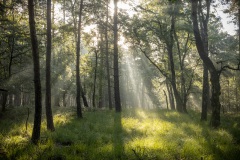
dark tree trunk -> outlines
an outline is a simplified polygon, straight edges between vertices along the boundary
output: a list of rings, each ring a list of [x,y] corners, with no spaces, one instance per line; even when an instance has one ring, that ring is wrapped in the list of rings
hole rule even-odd
[[[198,12],[199,18],[200,19],[201,19],[200,23],[201,31],[201,35],[203,43],[206,56],[208,56],[208,25],[210,9],[210,1],[208,0],[206,0],[206,5],[207,9],[206,11],[206,15],[204,18],[203,13],[200,14],[200,12],[203,12],[202,10],[203,10],[201,2],[199,2],[199,7],[198,5],[199,14]],[[209,82],[208,73],[208,69],[206,65],[203,65],[204,68],[203,73],[203,81],[202,98],[202,108],[201,119],[202,121],[206,121],[207,119],[207,111],[209,107]]]
[[[100,45],[100,64],[99,69],[100,67],[99,74],[99,94],[98,107],[101,108],[103,107],[103,78],[104,74],[103,69],[103,53],[104,55],[103,46],[103,33],[102,35],[103,31],[101,30],[99,30],[101,34],[100,37],[101,40]]]
[[[182,100],[182,110],[185,112],[187,112],[186,103],[187,103],[187,99],[186,86],[184,74],[184,58],[182,58],[180,49],[180,45],[178,39],[177,34],[175,30],[175,25],[173,25],[174,32],[174,36],[177,44],[177,48],[180,67],[181,73],[181,85],[180,83],[181,88],[180,97]],[[188,42],[188,39],[187,40]]]
[[[171,77],[171,83],[172,87],[176,102],[176,108],[178,112],[183,112],[183,103],[180,95],[177,89],[176,82],[175,68],[174,64],[173,53],[173,48],[174,40],[173,40],[175,25],[175,17],[176,16],[172,15],[171,22],[171,29],[168,42],[167,43],[167,47],[168,57],[170,65]]]
[[[77,109],[77,116],[78,118],[82,118],[81,101],[81,96],[80,91],[81,93],[80,74],[80,52],[81,36],[81,22],[82,14],[83,4],[83,0],[81,0],[80,5],[79,20],[78,25],[77,42],[76,57],[77,57],[76,62],[76,77],[77,93],[76,99]]]
[[[86,95],[82,87],[81,82],[80,84],[81,95],[82,97],[84,106],[87,107],[89,107],[86,97]]]
[[[53,131],[55,130],[54,127],[52,112],[51,103],[51,47],[52,43],[51,30],[52,27],[51,22],[51,0],[47,0],[47,42],[46,59],[46,92],[45,99],[46,115],[47,125],[47,129]]]
[[[59,94],[58,94],[54,96],[54,106],[60,107],[60,101]]]
[[[62,92],[63,106],[64,107],[68,106],[67,105],[66,98],[67,91],[66,90]]]
[[[171,86],[167,83],[167,89],[168,91],[170,104],[171,110],[175,110],[174,96],[173,95]]]
[[[182,112],[183,110],[183,104],[181,98],[177,89],[176,82],[175,69],[174,65],[173,58],[172,46],[168,47],[168,53],[170,65],[171,75],[171,83],[172,87],[176,102],[176,107],[177,111]]]
[[[2,104],[2,112],[5,112],[6,108],[7,98],[8,94],[7,90],[2,90],[1,88],[2,96],[2,100],[1,98]]]
[[[168,100],[167,95],[164,89],[163,91],[164,93],[167,106],[167,110],[169,110],[169,106],[168,108],[169,104],[168,106]]]
[[[120,94],[119,79],[119,75],[118,60],[119,56],[118,58],[118,14],[117,16],[118,12],[118,8],[117,6],[118,0],[114,0],[114,86],[115,102],[115,106],[116,112],[121,112],[121,107]]]
[[[94,109],[96,107],[95,100],[96,88],[96,84],[97,72],[98,58],[97,51],[95,51],[95,63],[94,78],[93,88],[92,103]]]
[[[220,80],[220,76],[217,72],[213,72],[211,75],[211,79],[210,79],[212,86],[212,95],[211,100],[212,110],[212,114],[210,123],[212,127],[218,127],[220,124],[220,112],[221,106],[220,102],[219,97],[221,93]]]
[[[202,97],[202,106],[201,119],[202,121],[206,121],[207,119],[207,113],[209,102],[209,90],[208,71],[207,67],[204,64],[203,77],[203,82]]]
[[[109,49],[108,44],[108,12],[109,8],[108,6],[109,4],[109,0],[107,0],[107,6],[106,21],[105,35],[106,47],[106,65],[107,75],[107,79],[108,95],[108,103],[110,111],[112,108],[112,102],[111,87],[110,75],[109,60],[109,51],[108,47]]]
[[[31,139],[34,144],[37,144],[40,139],[41,123],[42,105],[41,85],[40,77],[40,73],[39,54],[38,43],[36,34],[34,14],[34,4],[33,0],[28,0],[28,4],[29,20],[30,34],[31,38],[32,50],[33,59],[34,71],[34,79],[35,97],[35,107],[34,124],[33,128],[32,137]]]
[[[216,128],[217,127],[220,125],[220,111],[221,105],[219,99],[219,97],[221,93],[220,91],[221,89],[219,81],[220,73],[214,66],[212,61],[211,60],[207,55],[204,48],[204,44],[200,35],[200,31],[199,31],[197,15],[198,1],[194,0],[191,0],[192,6],[192,12],[193,30],[196,42],[197,49],[200,56],[204,63],[207,67],[210,72],[210,79],[212,87],[211,89],[212,93],[211,102],[212,110],[211,123],[210,123],[212,127]]]

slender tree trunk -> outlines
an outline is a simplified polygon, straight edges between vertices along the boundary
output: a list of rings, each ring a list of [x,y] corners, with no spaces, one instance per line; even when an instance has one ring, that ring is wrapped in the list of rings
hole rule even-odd
[[[209,99],[208,101],[210,95],[209,94],[209,83],[208,78],[209,80],[208,75],[208,70],[206,66],[207,65],[203,65],[204,68],[203,73],[203,81],[202,96],[202,106],[201,119],[202,121],[206,121],[207,119],[207,112],[209,103]]]
[[[171,20],[171,25],[170,38],[169,42],[167,44],[167,49],[170,66],[171,76],[171,83],[176,102],[176,108],[178,112],[183,112],[183,103],[180,95],[177,89],[176,83],[176,79],[174,63],[173,56],[173,46],[174,40],[173,40],[175,24],[175,17],[173,14]]]
[[[36,34],[34,9],[34,5],[33,0],[28,0],[28,4],[29,20],[30,34],[31,38],[32,50],[33,59],[34,71],[34,79],[35,97],[35,107],[34,124],[33,128],[32,137],[31,139],[34,144],[37,144],[40,139],[41,124],[42,106],[41,84],[40,77],[40,73],[39,54],[38,43]]]
[[[164,89],[163,91],[164,93],[167,106],[167,110],[169,110],[169,106],[168,108],[169,104],[168,106],[168,100],[167,95]]]
[[[167,92],[168,90],[170,104],[171,110],[175,110],[174,96],[173,95],[171,86],[167,83]]]
[[[119,56],[118,58],[118,14],[117,16],[118,12],[118,8],[117,6],[118,0],[114,0],[114,86],[115,102],[115,106],[116,112],[121,112],[121,105],[120,94],[119,79],[119,75],[118,60]]]
[[[84,106],[87,107],[89,107],[86,96],[86,93],[85,93],[83,88],[80,82],[81,97],[82,96]]]
[[[6,110],[6,106],[8,93],[7,91],[3,91],[2,94],[2,112],[5,112]]]
[[[198,9],[199,12],[198,13],[200,21],[201,33],[201,35],[203,43],[206,56],[208,56],[209,55],[208,50],[208,25],[210,10],[210,0],[206,0],[206,8],[207,8],[206,12],[206,16],[204,18],[203,14],[201,14],[199,13],[203,11],[201,2],[199,2]],[[202,97],[202,108],[201,119],[202,121],[206,121],[207,119],[207,111],[209,107],[209,82],[208,73],[208,69],[206,65],[203,65],[204,68],[203,73],[203,80]]]
[[[10,53],[8,68],[8,77],[10,78],[12,74],[12,70],[13,56],[15,44],[15,30],[14,28],[11,34],[13,34],[11,35],[13,36],[8,38],[8,42]],[[13,23],[15,21],[14,8],[12,8],[12,19]],[[10,5],[13,5],[13,2],[11,2],[12,4]]]
[[[97,51],[95,51],[95,64],[94,77],[93,92],[92,99],[92,103],[94,109],[96,107],[95,100],[96,88],[96,84],[97,72],[98,58]]]
[[[175,30],[175,25],[173,25],[173,30],[174,30],[173,32],[175,40],[177,44],[177,50],[179,61],[181,73],[181,86],[180,84],[181,89],[180,96],[182,100],[183,106],[182,105],[182,110],[185,112],[187,112],[186,105],[186,100],[188,100],[184,97],[186,97],[186,88],[184,73],[184,61],[181,59],[183,59],[181,55],[180,46],[178,39],[177,34]]]
[[[67,105],[66,98],[67,91],[66,90],[62,92],[63,106],[64,107],[68,106]]]
[[[100,32],[101,33],[100,36],[101,41],[100,44],[100,64],[99,69],[100,67],[99,74],[99,94],[98,107],[101,108],[103,107],[103,75],[104,77],[103,73],[104,75],[103,68],[103,53],[104,55],[103,46],[103,33],[102,35],[103,31],[101,29]]]
[[[53,131],[54,131],[54,126],[52,113],[51,102],[51,47],[52,43],[51,30],[52,27],[51,22],[51,0],[47,0],[47,44],[46,61],[46,88],[45,103],[46,111],[47,129]]]
[[[107,6],[106,21],[105,35],[106,47],[106,65],[107,75],[107,79],[108,95],[108,102],[109,108],[111,111],[112,107],[112,102],[111,87],[110,75],[109,60],[109,52],[108,37],[108,13],[109,9],[108,4],[109,6],[109,0],[107,0]]]
[[[176,102],[176,107],[177,111],[182,112],[183,110],[183,104],[181,98],[177,89],[176,82],[175,70],[174,65],[173,58],[172,47],[168,49],[168,54],[170,63],[171,77],[171,83],[172,87]]]
[[[82,14],[83,4],[83,0],[81,0],[80,3],[80,7],[79,18],[78,27],[77,42],[76,57],[77,57],[76,62],[76,77],[77,93],[76,99],[77,109],[77,116],[78,118],[82,118],[81,102],[81,98],[80,91],[81,93],[80,74],[80,52],[81,36],[81,22]]]

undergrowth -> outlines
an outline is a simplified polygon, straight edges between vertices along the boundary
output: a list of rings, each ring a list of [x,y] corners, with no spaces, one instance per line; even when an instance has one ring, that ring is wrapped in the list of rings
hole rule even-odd
[[[138,109],[124,109],[122,113],[117,113],[108,110],[84,111],[84,119],[76,119],[75,108],[53,108],[54,118],[54,122],[56,130],[52,132],[47,131],[44,112],[41,133],[41,140],[38,146],[33,145],[30,140],[33,120],[33,110],[31,109],[30,115],[26,129],[27,107],[8,109],[0,119],[0,159],[17,159],[21,160],[30,159],[66,159],[73,160],[84,159],[88,160],[103,159],[143,160],[158,159],[168,160],[177,159],[200,159],[207,160],[224,159],[235,160],[240,159],[240,115],[235,114],[233,115],[227,114],[222,116],[222,126],[218,129],[213,129],[209,127],[208,122],[202,122],[199,120],[200,114],[191,110],[188,114],[181,114],[177,112],[157,109],[148,110]]]

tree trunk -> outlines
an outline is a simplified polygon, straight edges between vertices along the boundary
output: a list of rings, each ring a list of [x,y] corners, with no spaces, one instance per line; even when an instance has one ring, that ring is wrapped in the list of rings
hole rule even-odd
[[[2,112],[5,112],[6,110],[6,106],[8,93],[5,89],[2,93]]]
[[[210,123],[212,127],[216,128],[217,127],[220,125],[220,112],[221,106],[220,102],[219,97],[221,93],[221,89],[220,84],[220,76],[217,72],[213,72],[211,75],[211,81],[210,79],[212,86],[212,95],[211,99],[212,111],[212,115]]]
[[[33,59],[34,71],[34,79],[35,97],[35,107],[34,124],[33,128],[32,137],[31,139],[34,144],[37,144],[40,139],[41,123],[42,105],[41,85],[40,77],[40,73],[39,54],[38,43],[36,34],[34,9],[34,4],[33,0],[28,0],[28,4],[29,20],[30,34],[31,38],[32,50]]]
[[[117,16],[118,12],[118,8],[117,6],[118,0],[114,0],[114,86],[115,102],[115,106],[116,112],[121,112],[121,108],[120,93],[119,80],[119,76],[118,59],[118,14]]]
[[[51,30],[52,27],[51,22],[51,0],[47,0],[47,42],[46,59],[46,92],[45,99],[46,115],[47,125],[47,129],[53,131],[55,130],[54,127],[52,112],[51,103],[51,47],[52,43]]]
[[[209,87],[208,74],[208,70],[206,66],[204,64],[203,68],[204,66],[203,75],[203,81],[202,96],[202,106],[201,119],[202,121],[206,121],[207,119],[207,113],[209,102],[208,100],[210,95],[209,94]]]
[[[205,51],[204,44],[200,35],[200,31],[199,31],[197,15],[198,1],[194,0],[191,0],[192,6],[192,12],[193,30],[196,42],[196,45],[199,55],[210,72],[210,79],[212,87],[211,89],[212,93],[211,102],[212,110],[211,123],[210,121],[211,126],[215,128],[219,126],[220,124],[220,111],[221,105],[219,99],[220,93],[221,95],[220,89],[221,89],[219,81],[220,75],[220,74],[214,66],[212,61],[211,60],[207,55]]]
[[[80,5],[79,19],[78,26],[77,42],[76,57],[77,57],[76,62],[76,77],[77,93],[76,99],[77,109],[77,116],[78,118],[82,118],[81,101],[81,97],[80,93],[81,89],[80,84],[81,86],[80,81],[80,52],[81,36],[81,22],[82,14],[83,4],[83,0],[81,0]]]
[[[167,89],[168,91],[170,104],[171,110],[175,110],[174,96],[173,95],[171,86],[167,83]]]
[[[82,97],[84,106],[87,107],[89,107],[86,97],[86,95],[82,87],[81,82],[80,84],[81,95]]]
[[[168,100],[167,95],[164,89],[163,91],[164,93],[167,106],[167,110],[169,110],[169,106],[168,108],[169,104],[168,106]]]
[[[107,0],[107,6],[106,21],[105,35],[106,47],[106,65],[107,75],[107,79],[108,95],[108,103],[110,111],[112,108],[112,103],[111,88],[110,74],[109,61],[109,52],[107,51],[109,51],[108,47],[109,49],[108,44],[108,13],[109,7],[108,9],[109,1],[110,0]]]
[[[169,42],[168,40],[167,45],[167,47],[168,57],[170,65],[171,77],[171,83],[172,87],[176,102],[176,108],[178,112],[183,112],[183,103],[180,95],[177,89],[176,83],[176,79],[174,63],[173,56],[173,45],[174,41],[173,40],[175,24],[175,19],[174,15],[172,15],[171,22],[171,29],[169,37],[170,36]]]
[[[95,64],[94,77],[93,92],[92,99],[92,103],[94,109],[96,107],[95,100],[96,88],[96,84],[97,72],[98,58],[97,51],[95,51]]]
[[[103,46],[103,33],[102,35],[103,31],[102,30],[98,30],[100,31],[100,40],[101,38],[100,45],[100,64],[99,69],[100,67],[99,72],[99,97],[98,104],[98,108],[102,108],[103,106],[103,78],[104,74],[103,69],[103,53],[104,55]]]
[[[199,19],[201,19],[200,23],[201,29],[201,35],[203,43],[206,56],[208,56],[209,55],[208,50],[208,25],[210,9],[210,1],[208,0],[206,0],[206,8],[207,8],[206,12],[206,16],[204,18],[203,14],[201,14],[199,13],[203,11],[201,2],[199,2],[199,8],[198,6],[199,11],[198,16],[199,14]],[[203,73],[203,81],[202,98],[202,108],[201,119],[202,121],[206,121],[207,119],[207,111],[209,107],[209,88],[208,67],[207,69],[206,65],[203,65],[204,68]]]
[[[67,105],[66,98],[67,91],[66,90],[62,92],[63,106],[64,107],[68,106]]]

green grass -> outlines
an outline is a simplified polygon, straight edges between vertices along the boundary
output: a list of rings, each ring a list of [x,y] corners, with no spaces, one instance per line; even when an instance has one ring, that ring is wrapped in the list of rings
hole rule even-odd
[[[27,108],[21,108],[9,109],[0,119],[0,159],[43,159],[61,159],[78,160],[84,159],[88,160],[105,159],[113,159],[134,160],[140,159],[144,160],[161,159],[165,160],[186,159],[191,160],[202,159],[207,160],[224,159],[235,160],[240,159],[240,114],[229,115],[222,116],[222,126],[218,129],[211,129],[207,122],[199,122],[200,114],[192,111],[188,114],[181,114],[177,112],[157,109],[152,110],[132,109],[124,109],[122,113],[116,113],[113,111],[104,110],[94,111],[84,111],[84,119],[76,119],[75,108],[54,108],[54,114],[55,132],[50,132],[46,130],[46,123],[44,113],[43,116],[42,131],[40,144],[37,147],[30,142],[32,128],[33,114],[32,110],[28,125],[28,130],[26,131],[25,123],[27,115]]]

